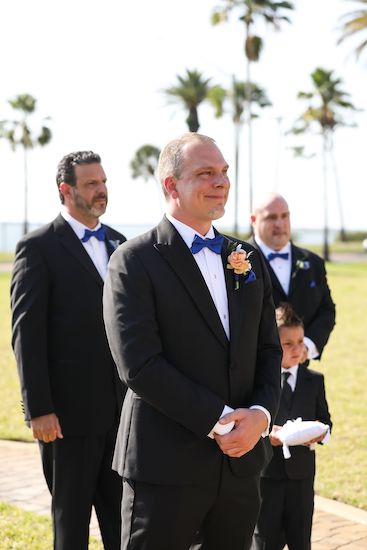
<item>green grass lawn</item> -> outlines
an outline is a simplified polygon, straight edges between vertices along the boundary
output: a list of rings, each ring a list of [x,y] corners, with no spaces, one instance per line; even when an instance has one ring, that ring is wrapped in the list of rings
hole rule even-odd
[[[32,440],[30,430],[24,425],[20,402],[21,398],[18,377],[13,353],[11,347],[10,310],[9,295],[10,275],[7,273],[0,273],[0,370],[1,374],[0,379],[0,439],[11,439]]]
[[[14,506],[6,504],[0,503],[0,550],[49,550],[53,547],[52,540],[52,533],[51,520],[47,517],[33,513],[24,511]],[[103,546],[101,542],[91,536],[89,547],[90,550],[103,550]]]
[[[367,510],[367,444],[366,429],[367,401],[366,397],[367,379],[366,344],[367,322],[367,262],[358,264],[332,264],[328,266],[329,281],[337,308],[337,324],[332,334],[319,368],[325,375],[327,396],[334,426],[331,440],[327,446],[317,448],[317,466],[316,489],[318,494],[363,508]]]
[[[317,467],[316,492],[322,496],[367,509],[367,441],[365,428],[367,413],[366,387],[367,383],[366,346],[367,322],[367,262],[351,264],[328,264],[329,282],[337,309],[337,324],[332,334],[321,363],[313,361],[312,368],[322,371],[325,375],[328,400],[334,426],[332,437],[329,444],[325,446],[317,446]],[[14,359],[10,348],[9,305],[9,274],[0,274],[0,367],[1,371],[0,384],[0,438],[31,440],[30,432],[23,423],[20,405],[20,392]]]
[[[0,252],[0,263],[5,263],[12,262],[14,258],[14,253],[10,252]]]

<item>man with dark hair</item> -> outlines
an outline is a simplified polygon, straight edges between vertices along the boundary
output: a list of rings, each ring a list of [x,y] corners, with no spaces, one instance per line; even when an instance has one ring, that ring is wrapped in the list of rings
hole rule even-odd
[[[291,304],[304,323],[304,350],[302,362],[312,359],[320,359],[323,351],[335,324],[335,308],[328,285],[324,261],[319,256],[308,250],[295,246],[291,241],[290,214],[288,205],[284,197],[277,193],[270,193],[256,204],[251,215],[254,237],[249,242],[257,248],[263,256],[269,272],[272,284],[275,307],[281,302],[287,302]]]
[[[63,157],[59,163],[57,168],[56,183],[59,190],[60,200],[63,205],[64,203],[64,197],[58,186],[64,182],[74,187],[76,186],[76,180],[75,167],[78,165],[97,164],[101,164],[101,159],[99,155],[91,151],[81,151],[77,152],[71,153]]]
[[[45,478],[52,496],[52,510],[55,550],[83,550],[88,548],[89,528],[92,506],[96,509],[105,550],[119,549],[120,530],[121,480],[111,467],[116,430],[125,389],[120,381],[109,349],[102,316],[102,293],[109,257],[118,245],[126,240],[123,235],[99,222],[99,218],[105,211],[108,199],[105,174],[99,156],[89,150],[66,155],[58,165],[57,182],[62,204],[61,213],[53,222],[25,236],[17,245],[11,285],[11,297],[13,334],[12,341],[19,373],[25,418],[39,442]]]
[[[166,199],[166,215],[156,228],[122,245],[111,260],[104,290],[104,309],[106,328],[113,356],[122,379],[129,387],[124,403],[116,446],[114,465],[124,479],[122,506],[122,550],[188,550],[194,542],[207,550],[246,550],[250,545],[259,507],[259,474],[269,458],[270,446],[266,433],[278,406],[281,352],[277,332],[269,277],[260,254],[249,245],[221,236],[211,224],[223,215],[229,189],[228,166],[220,150],[210,137],[190,132],[170,142],[160,154],[158,170]]]

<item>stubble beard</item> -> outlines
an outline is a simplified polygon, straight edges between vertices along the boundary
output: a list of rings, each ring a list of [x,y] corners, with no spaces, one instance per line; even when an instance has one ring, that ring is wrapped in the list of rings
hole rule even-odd
[[[89,217],[98,218],[105,213],[107,205],[107,196],[102,196],[96,197],[88,204],[75,190],[74,195],[74,200],[76,208],[83,212],[83,213]],[[105,203],[98,206],[94,203],[101,199],[105,199]]]
[[[223,205],[218,205],[209,210],[208,214],[212,220],[215,220],[220,218],[224,215],[225,211],[225,206]]]

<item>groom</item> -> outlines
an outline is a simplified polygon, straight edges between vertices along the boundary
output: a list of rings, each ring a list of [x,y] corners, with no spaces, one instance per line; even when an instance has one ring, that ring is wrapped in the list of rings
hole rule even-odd
[[[236,247],[232,240],[218,235],[211,222],[223,216],[229,190],[228,166],[215,142],[209,137],[189,132],[169,143],[161,153],[158,169],[166,200],[166,215],[156,228],[122,245],[112,256],[104,291],[104,317],[111,350],[121,378],[129,387],[123,408],[113,464],[124,480],[122,510],[123,520],[122,549],[187,550],[196,541],[205,550],[242,550],[249,547],[259,508],[259,473],[270,458],[270,447],[266,435],[278,405],[281,351],[279,347],[269,276],[260,254],[249,245],[242,243],[243,250],[253,252],[242,274],[237,276],[227,265],[227,257]]]

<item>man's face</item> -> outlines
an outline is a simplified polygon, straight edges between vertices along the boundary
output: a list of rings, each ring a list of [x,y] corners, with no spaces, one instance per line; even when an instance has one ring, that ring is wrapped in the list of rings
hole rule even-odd
[[[75,170],[76,186],[68,186],[70,192],[67,196],[65,203],[71,215],[86,225],[94,227],[98,221],[98,218],[105,212],[108,200],[106,181],[106,176],[101,165],[97,163],[87,164],[76,165],[74,169]]]
[[[213,143],[203,143],[194,141],[185,145],[183,151],[183,159],[180,177],[176,178],[170,177],[170,186],[168,186],[170,197],[169,201],[171,214],[184,223],[194,228],[204,235],[209,229],[213,220],[222,217],[225,211],[225,205],[227,201],[230,184],[227,174],[228,166],[217,146]]]
[[[255,237],[257,236],[270,248],[277,251],[283,248],[290,241],[290,214],[286,201],[280,197],[275,197],[259,207],[251,217],[252,224],[254,229]]]
[[[279,328],[279,335],[282,348],[283,352],[282,363],[282,368],[289,368],[298,364],[302,361],[304,350],[304,330],[301,326],[289,327],[283,326]]]

